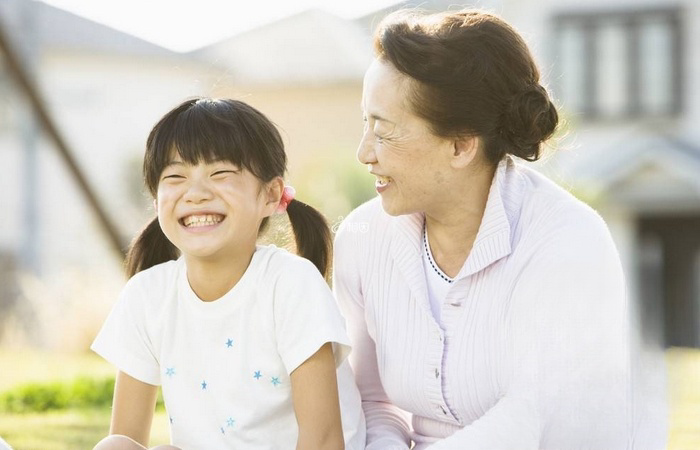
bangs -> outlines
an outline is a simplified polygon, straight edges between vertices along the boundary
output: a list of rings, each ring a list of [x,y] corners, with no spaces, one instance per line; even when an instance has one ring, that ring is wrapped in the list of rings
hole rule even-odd
[[[162,154],[167,164],[173,150],[177,151],[181,159],[188,164],[209,163],[220,160],[230,162],[240,167],[245,167],[250,170],[243,156],[250,152],[243,151],[241,147],[247,143],[241,137],[241,130],[235,123],[219,121],[214,117],[209,117],[206,110],[195,108],[191,108],[174,118],[172,122],[172,132],[167,134],[167,139],[155,143],[154,149],[158,154]]]
[[[263,182],[283,174],[286,166],[282,140],[273,124],[263,115],[244,103],[230,100],[196,99],[184,103],[168,114],[154,127],[148,140],[144,162],[144,173],[146,183],[152,193],[156,191],[160,175],[171,159],[174,150],[186,164],[210,163],[217,161],[226,161],[249,171]],[[279,158],[281,152],[283,160],[280,167],[270,167],[271,154],[275,154]]]

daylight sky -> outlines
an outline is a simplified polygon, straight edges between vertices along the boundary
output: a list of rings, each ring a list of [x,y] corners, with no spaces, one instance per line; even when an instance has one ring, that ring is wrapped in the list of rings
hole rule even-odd
[[[47,3],[131,34],[176,51],[188,51],[311,8],[320,8],[344,18],[353,18],[399,2],[398,0],[211,0],[41,0]]]

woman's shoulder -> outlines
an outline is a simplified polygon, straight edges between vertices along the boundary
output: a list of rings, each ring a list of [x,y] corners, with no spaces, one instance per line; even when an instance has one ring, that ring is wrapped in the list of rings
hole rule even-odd
[[[391,216],[385,212],[382,206],[380,197],[376,197],[353,209],[341,222],[333,225],[332,230],[335,235],[335,245],[350,245],[354,246],[362,242],[368,242],[375,239],[391,227],[391,225],[396,218]]]
[[[570,190],[566,189],[538,171],[525,167],[519,167],[519,175],[523,178],[525,187],[520,214],[520,225],[527,228],[535,234],[552,237],[559,236],[599,236],[608,234],[607,226],[599,213],[591,206],[575,196]]]

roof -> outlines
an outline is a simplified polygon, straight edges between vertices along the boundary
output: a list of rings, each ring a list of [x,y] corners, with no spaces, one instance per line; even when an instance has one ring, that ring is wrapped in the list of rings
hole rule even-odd
[[[28,42],[31,38],[38,49],[49,50],[62,49],[134,56],[152,56],[181,58],[179,54],[131,35],[38,1],[18,0],[2,0],[0,4],[0,14],[1,26],[6,27],[16,45]]]
[[[368,32],[372,33],[376,26],[381,20],[385,16],[390,13],[402,9],[413,9],[422,10],[428,12],[434,12],[452,10],[457,10],[467,8],[475,8],[473,1],[469,4],[453,0],[405,0],[400,1],[395,4],[378,10],[356,19],[357,23]],[[493,8],[501,4],[503,0],[480,0],[478,8]]]
[[[241,34],[198,50],[192,53],[198,58],[209,61],[229,71],[229,77],[233,82],[262,84],[285,83],[321,83],[361,80],[365,70],[371,61],[371,42],[368,34],[355,22],[342,19],[326,11],[311,9]]]
[[[555,158],[556,174],[577,187],[604,194],[606,198],[617,204],[624,204],[640,210],[676,209],[690,207],[695,210],[700,204],[700,179],[697,175],[700,171],[700,147],[683,139],[663,134],[654,134],[645,136],[628,136],[623,141],[608,144],[594,152],[590,146],[574,157]]]

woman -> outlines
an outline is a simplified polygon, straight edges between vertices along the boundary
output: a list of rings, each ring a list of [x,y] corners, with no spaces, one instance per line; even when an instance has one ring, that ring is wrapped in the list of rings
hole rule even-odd
[[[627,449],[631,436],[625,288],[619,258],[606,226],[594,211],[518,160],[537,160],[542,143],[553,134],[558,121],[557,111],[539,81],[539,72],[523,39],[505,21],[483,12],[463,11],[422,16],[400,11],[381,22],[374,41],[376,58],[365,75],[362,104],[366,126],[357,157],[376,177],[377,198],[358,208],[346,220],[340,231],[336,237],[334,288],[348,324],[353,350],[351,358],[367,417],[367,449],[415,449]]]

